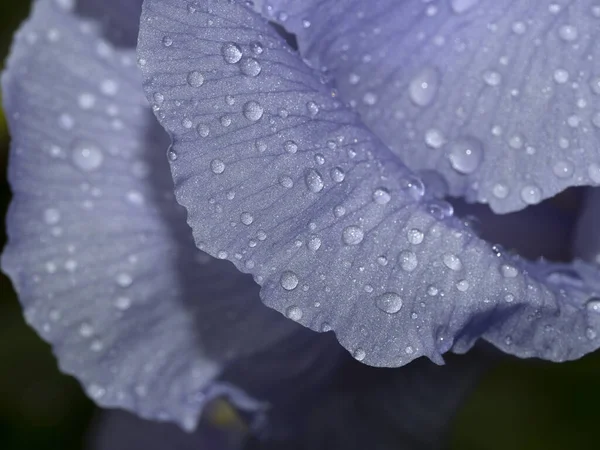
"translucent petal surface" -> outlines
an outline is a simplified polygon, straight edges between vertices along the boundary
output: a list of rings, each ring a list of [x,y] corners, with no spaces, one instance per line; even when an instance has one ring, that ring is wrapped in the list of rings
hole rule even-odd
[[[262,300],[290,318],[315,330],[334,330],[338,339],[359,361],[378,366],[399,366],[423,354],[438,362],[447,350],[464,351],[481,335],[505,351],[522,356],[536,356],[556,360],[575,358],[598,347],[598,340],[586,338],[586,331],[598,328],[600,315],[585,307],[593,289],[574,271],[547,279],[552,266],[536,267],[495,252],[452,216],[448,205],[422,197],[422,184],[337,100],[337,94],[321,81],[257,14],[234,2],[215,1],[186,4],[173,0],[145,0],[138,49],[147,94],[162,125],[172,134],[173,144],[170,154],[178,201],[187,208],[197,245],[212,255],[232,260],[240,270],[251,272],[262,287]],[[598,274],[591,269],[585,275],[592,278]]]
[[[497,212],[511,212],[553,196],[569,186],[600,184],[600,158],[598,150],[600,134],[600,47],[596,44],[600,34],[600,4],[595,0],[562,1],[550,0],[442,0],[434,2],[419,0],[365,2],[361,0],[301,1],[269,0],[263,10],[297,35],[302,55],[332,78],[341,95],[359,111],[365,123],[413,170],[433,169],[444,176],[449,194],[488,204]]]
[[[225,395],[247,410],[258,406],[230,385],[211,383],[224,369],[235,382],[246,382],[249,375],[229,374],[231,363],[265,351],[285,338],[288,350],[297,337],[305,345],[308,331],[261,304],[256,284],[227,261],[219,261],[196,249],[183,210],[175,201],[166,155],[168,138],[153,116],[141,88],[141,79],[132,50],[115,48],[98,34],[96,23],[71,14],[70,2],[43,0],[36,4],[32,17],[17,36],[3,81],[3,95],[12,135],[9,175],[14,197],[8,216],[9,243],[2,257],[2,268],[11,278],[23,304],[27,321],[53,346],[63,370],[76,376],[100,405],[125,408],[149,418],[176,421],[191,429],[206,398]],[[270,365],[268,360],[261,363],[275,379],[290,375],[281,359]],[[319,346],[298,354],[298,365],[319,359]]]

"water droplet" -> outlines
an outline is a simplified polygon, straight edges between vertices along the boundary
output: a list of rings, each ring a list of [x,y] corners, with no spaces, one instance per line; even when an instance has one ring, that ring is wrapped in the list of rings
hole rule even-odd
[[[294,321],[298,321],[302,318],[303,314],[303,312],[300,307],[293,305],[295,306],[291,306],[286,309],[286,316],[290,319]]]
[[[457,256],[453,254],[447,253],[443,255],[443,263],[450,269],[454,271],[458,271],[462,269],[463,265],[461,259]]]
[[[308,101],[306,105],[310,116],[314,117],[315,116],[319,113],[319,106],[313,101]]]
[[[60,211],[54,208],[49,208],[44,211],[44,220],[46,224],[51,225],[56,225],[60,220],[61,216]]]
[[[214,174],[221,174],[224,172],[225,168],[225,164],[222,160],[218,159],[213,159],[210,164],[211,170]]]
[[[317,171],[313,169],[309,169],[305,175],[305,182],[307,187],[310,191],[314,193],[318,193],[322,191],[324,187],[324,183],[321,174]]]
[[[389,314],[394,314],[399,312],[403,306],[403,302],[401,297],[397,293],[393,292],[387,292],[375,298],[375,303],[378,308],[382,311]]]
[[[600,297],[592,297],[587,301],[586,306],[587,310],[594,313],[599,313],[600,315]]]
[[[517,276],[518,272],[517,268],[511,265],[507,264],[503,264],[500,266],[500,270],[502,274],[505,278],[513,278]]]
[[[541,200],[541,191],[537,186],[533,185],[528,185],[523,187],[521,191],[521,199],[527,204],[533,205],[539,203]]]
[[[411,81],[409,85],[409,94],[412,101],[418,106],[424,107],[429,105],[433,102],[439,86],[439,72],[435,69],[430,67],[426,67],[419,72]]]
[[[366,354],[365,350],[361,348],[358,348],[354,350],[353,354],[352,354],[355,359],[359,361],[363,361],[365,359],[366,355]]]
[[[258,102],[254,101],[249,101],[244,104],[243,109],[243,113],[246,118],[251,121],[258,121],[263,115],[264,109]]]
[[[345,175],[344,171],[340,168],[336,167],[332,169],[331,170],[330,174],[333,181],[337,183],[340,183],[344,181]]]
[[[117,297],[114,302],[114,306],[118,309],[122,311],[124,311],[130,308],[131,304],[131,300],[127,297],[121,296],[122,297]]]
[[[600,184],[600,164],[594,163],[592,163],[588,168],[588,175],[591,181],[596,184]]]
[[[223,45],[221,50],[223,58],[226,62],[230,64],[234,64],[240,61],[242,57],[242,52],[240,47],[234,43],[230,42]]]
[[[122,272],[124,273],[119,273],[116,277],[116,283],[121,287],[126,288],[132,285],[133,281],[133,278],[128,273]]]
[[[429,285],[427,289],[427,294],[430,296],[437,296],[439,292],[438,288],[432,285]]]
[[[497,198],[502,199],[506,198],[508,196],[509,190],[508,186],[505,185],[501,183],[497,183],[493,186],[492,191],[493,195]]]
[[[298,145],[294,141],[290,140],[284,143],[284,150],[289,153],[291,154],[295,154],[296,153],[298,149]]]
[[[399,183],[401,188],[403,192],[409,195],[413,200],[418,201],[422,198],[425,192],[425,187],[421,179],[413,175],[409,175],[400,179]]]
[[[250,77],[257,77],[261,73],[262,69],[261,65],[256,59],[252,58],[243,58],[240,64],[240,69],[243,74]]]
[[[385,255],[381,255],[377,257],[377,263],[382,266],[387,266],[388,262],[388,260],[386,256]]]
[[[364,233],[361,227],[352,225],[353,226],[348,226],[343,230],[342,235],[343,242],[347,245],[357,245],[361,243],[364,238]]]
[[[288,291],[294,290],[298,286],[299,280],[297,276],[294,272],[290,271],[284,271],[281,275],[280,279],[280,283],[283,288]]]
[[[210,133],[210,129],[208,125],[204,124],[199,124],[196,129],[199,136],[204,138],[208,137]]]
[[[188,84],[192,87],[197,88],[203,85],[204,83],[204,77],[200,72],[196,71],[193,71],[188,74],[187,79]]]
[[[391,195],[389,191],[385,188],[377,188],[373,193],[372,197],[374,202],[380,205],[384,205],[388,203],[391,199]]]
[[[253,223],[254,219],[251,213],[247,212],[243,212],[240,217],[240,221],[243,222],[241,223],[247,226],[251,225]]]
[[[487,85],[494,87],[500,85],[502,81],[502,77],[500,73],[496,71],[492,70],[486,70],[483,74],[483,79]]]
[[[279,179],[279,184],[284,187],[290,189],[288,188],[292,188],[294,184],[292,178],[288,176],[281,176]]]
[[[555,82],[559,84],[563,84],[567,82],[569,79],[569,72],[563,69],[558,69],[554,71],[553,77]]]
[[[99,146],[93,143],[85,141],[75,141],[72,147],[72,159],[74,164],[80,169],[89,172],[96,170],[102,165],[104,158],[103,153]]]
[[[407,235],[408,241],[412,244],[417,245],[423,242],[424,238],[424,234],[421,230],[414,228],[409,230],[408,229]]]
[[[460,292],[465,292],[469,289],[470,285],[468,281],[466,280],[461,280],[457,282],[456,285],[457,290],[462,291]]]
[[[314,235],[309,237],[308,244],[308,248],[313,251],[316,251],[321,247],[322,243],[321,239],[317,236],[314,236]]]
[[[568,178],[572,176],[574,172],[574,165],[570,161],[562,160],[564,161],[559,161],[554,164],[553,169],[553,173],[559,178]]]
[[[172,46],[173,42],[173,40],[168,36],[164,36],[162,40],[162,42],[165,47],[169,47]]]
[[[578,37],[578,31],[576,27],[572,25],[566,24],[559,27],[559,35],[561,39],[567,42],[575,41]]]
[[[446,142],[445,138],[442,132],[435,128],[430,128],[425,133],[425,142],[427,146],[434,149],[438,149],[442,147]]]
[[[403,251],[399,253],[398,258],[402,269],[407,272],[411,272],[417,267],[418,263],[417,258],[415,253],[411,251]]]
[[[480,165],[483,155],[483,144],[477,139],[471,136],[465,136],[467,137],[462,137],[450,143],[448,147],[448,157],[453,168],[458,172],[465,174],[473,173]]]
[[[326,322],[323,322],[321,326],[321,331],[323,332],[327,332],[332,330],[332,328],[330,324]]]
[[[479,0],[450,0],[450,4],[453,11],[457,14],[461,14],[467,11],[475,6],[479,3]]]

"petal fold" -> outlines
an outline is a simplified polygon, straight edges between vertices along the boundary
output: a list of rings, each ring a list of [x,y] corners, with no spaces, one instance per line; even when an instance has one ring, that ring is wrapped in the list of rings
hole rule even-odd
[[[272,0],[263,3],[263,12],[297,36],[301,53],[335,85],[343,98],[357,110],[367,125],[413,170],[435,170],[444,177],[448,195],[465,197],[468,201],[487,203],[498,213],[512,212],[551,197],[571,186],[600,184],[600,47],[596,44],[600,34],[600,7],[596,0],[561,2],[550,0],[403,1],[385,0],[367,4],[361,0],[302,1]]]

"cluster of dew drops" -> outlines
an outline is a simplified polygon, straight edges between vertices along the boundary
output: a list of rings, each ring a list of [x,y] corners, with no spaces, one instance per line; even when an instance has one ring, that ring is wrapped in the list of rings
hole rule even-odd
[[[445,133],[437,127],[429,127],[424,131],[423,140],[426,147],[435,150],[443,149],[451,167],[460,175],[470,175],[475,173],[482,164],[485,154],[485,145],[480,138],[468,134],[459,136],[450,140],[446,138]],[[407,95],[413,105],[426,109],[435,103],[441,84],[441,72],[437,67],[431,65],[420,68],[407,85]],[[522,186],[518,194],[521,200],[528,205],[538,204],[543,198],[542,188],[530,180]],[[567,67],[557,67],[552,74],[552,79],[557,86],[571,86],[574,90],[581,86]],[[519,132],[506,138],[507,145],[514,150],[522,150],[528,155],[534,155],[538,152],[535,147],[528,144],[525,136]],[[575,165],[565,158],[552,163],[552,172],[558,179],[567,179],[575,176]],[[579,31],[576,25],[567,23],[558,27],[557,35],[565,44],[578,45]],[[503,84],[503,74],[495,69],[488,69],[481,72],[481,81],[491,89],[498,88]],[[451,10],[456,14],[463,14],[468,12],[479,4],[481,0],[448,0]],[[498,199],[506,199],[511,192],[511,185],[499,180],[492,185],[491,194]],[[587,166],[587,176],[593,184],[600,184],[600,164],[593,162]],[[380,100],[374,91],[367,90],[360,100],[366,108],[375,107]],[[589,78],[589,89],[592,94],[600,95],[600,74]],[[525,21],[517,21],[512,24],[511,30],[516,35],[524,35],[528,27]],[[579,128],[583,122],[582,117],[575,113],[566,118],[566,123],[572,128]],[[432,3],[425,7],[425,15],[431,17],[437,15],[440,7],[429,0],[423,0],[424,4]],[[502,126],[493,124],[489,129],[493,138],[499,139],[505,134]],[[350,72],[347,81],[350,85],[355,86],[362,82],[360,75]],[[592,126],[600,129],[600,110],[595,110],[590,119]],[[559,148],[566,150],[573,145],[566,137],[560,137],[557,143]],[[557,15],[561,12],[563,7],[557,3],[550,3],[548,9],[550,14]],[[579,98],[576,102],[577,108],[584,110],[591,103],[584,98]],[[590,14],[595,18],[600,19],[600,4],[591,6]],[[446,40],[442,35],[433,36],[433,43],[438,46],[446,45]],[[499,67],[507,67],[509,63],[508,56],[501,56],[498,61]],[[516,99],[521,94],[517,88],[510,90],[511,97]],[[354,99],[349,103],[356,107],[358,101]],[[490,31],[495,31],[495,25],[489,24]],[[371,55],[363,55],[363,59],[369,59]],[[399,112],[399,118],[404,118],[403,114]]]
[[[446,147],[449,162],[457,172],[467,175],[475,172],[482,163],[484,152],[484,145],[479,139],[469,135],[456,138],[448,143],[442,131],[431,127],[425,133],[424,139],[427,146],[436,149]],[[221,47],[221,55],[225,63],[238,66],[242,75],[249,77],[259,77],[263,70],[259,58],[265,47],[259,42],[250,43],[251,56],[245,56],[241,47],[236,42],[226,42]],[[434,67],[425,67],[408,83],[408,94],[412,102],[419,107],[428,107],[435,101],[440,82],[440,72]],[[403,298],[397,292],[386,292],[375,297],[374,302],[378,309],[390,315],[397,314],[403,307]],[[341,238],[345,245],[352,246],[361,244],[365,237],[365,232],[360,225],[348,225],[343,229]],[[305,172],[304,179],[306,187],[311,193],[319,193],[325,188],[324,176],[317,170],[311,169]],[[249,100],[242,107],[242,114],[249,122],[257,122],[263,117],[264,108],[257,100]],[[452,206],[441,200],[432,200],[429,204],[429,212],[440,220],[453,215]],[[404,188],[415,200],[423,197],[425,188],[418,178],[409,176],[404,182]],[[541,200],[542,193],[539,187],[531,184],[522,188],[520,195],[525,204],[535,204]],[[294,291],[301,284],[298,275],[287,269],[280,276],[280,286],[286,291]],[[418,266],[417,255],[409,249],[399,253],[400,267],[408,273]],[[475,6],[480,0],[449,0],[454,13],[461,14]],[[187,84],[193,88],[201,88],[206,82],[205,75],[196,69],[186,75]],[[385,187],[374,189],[372,198],[375,203],[385,206],[391,199],[391,193]],[[442,259],[445,266],[452,271],[460,271],[463,266],[459,255],[445,254]],[[502,74],[493,70],[487,70],[482,75],[482,80],[491,87],[499,86],[502,82]],[[577,39],[577,28],[571,25],[565,25],[559,28],[559,37],[568,43]],[[561,161],[554,166],[554,173],[559,177],[567,177],[574,171],[568,162]],[[210,169],[214,175],[222,175],[226,170],[226,163],[216,157],[210,163]],[[286,317],[299,322],[304,314],[299,306],[293,305],[286,308]],[[424,232],[412,228],[407,235],[409,243],[417,245],[424,240]],[[569,72],[562,68],[556,70],[553,77],[556,84],[565,84],[569,79]],[[497,198],[508,197],[509,186],[497,182],[492,191]],[[499,269],[506,279],[518,276],[518,269],[504,263]],[[330,170],[330,177],[336,184],[345,180],[344,170],[338,167]],[[198,135],[202,138],[208,137],[212,131],[207,123],[198,123],[195,128]],[[600,166],[592,163],[589,167],[589,175],[593,182],[600,183]],[[310,250],[317,251],[322,245],[321,238],[311,234],[307,243]],[[245,211],[240,214],[240,222],[248,227],[255,221],[252,213]],[[522,136],[516,135],[508,140],[511,148],[522,148],[525,144]],[[287,141],[282,145],[285,152],[292,154],[298,152],[298,144],[293,141]],[[600,299],[594,297],[587,302],[588,310],[600,313]],[[319,105],[311,100],[306,106],[309,115],[314,118],[319,112]],[[294,180],[288,176],[280,176],[279,181],[281,186],[288,189],[294,187]],[[363,98],[365,104],[374,106],[377,102],[377,96],[369,91]],[[158,91],[154,96],[154,109],[158,110],[166,99]],[[468,280],[462,279],[456,282],[456,289],[464,293],[470,286]],[[590,81],[593,93],[600,94],[600,76]],[[232,119],[228,114],[219,118],[220,125],[226,128],[231,125]],[[522,34],[526,26],[522,21],[513,25],[513,33]],[[360,77],[352,72],[349,76],[349,83],[355,85],[360,82]],[[184,128],[191,129],[195,126],[190,119],[184,118],[181,123]],[[366,358],[365,350],[355,349],[354,356],[360,360]],[[592,123],[600,129],[600,111],[592,117]],[[334,215],[339,218],[345,214],[344,207],[335,207]],[[173,46],[173,40],[166,35],[161,42],[166,47]],[[429,285],[428,294],[434,296],[440,293],[439,289]],[[554,14],[560,12],[560,6],[551,3],[550,12]],[[379,256],[376,261],[381,265],[388,265],[386,256]],[[168,153],[171,161],[177,160],[177,153],[172,148]],[[427,7],[427,15],[437,14],[435,5]],[[504,300],[509,303],[515,301],[515,295],[507,293]],[[586,331],[589,339],[596,338],[596,332],[590,328]],[[315,158],[317,164],[324,164],[324,157],[318,153]],[[493,135],[501,135],[503,131],[496,126],[492,128]],[[326,321],[322,325],[322,331],[331,331],[331,326]],[[216,256],[222,260],[229,256],[227,252],[222,251]],[[196,5],[191,3],[188,8],[189,13],[196,12]],[[600,6],[591,12],[600,18]],[[227,95],[226,102],[233,104],[234,98]],[[407,354],[413,353],[414,349],[410,346],[405,349]],[[310,21],[304,19],[303,24],[306,28],[310,27]],[[536,150],[527,146],[527,153],[534,154]],[[263,152],[266,146],[257,141],[257,148],[263,147]],[[507,335],[506,344],[510,345],[512,339]],[[366,292],[372,292],[373,288],[367,285]],[[280,116],[284,117],[288,114],[282,109]],[[233,198],[235,193],[228,193],[228,198]],[[139,64],[143,66],[146,62],[140,59]],[[335,141],[327,144],[335,147]]]

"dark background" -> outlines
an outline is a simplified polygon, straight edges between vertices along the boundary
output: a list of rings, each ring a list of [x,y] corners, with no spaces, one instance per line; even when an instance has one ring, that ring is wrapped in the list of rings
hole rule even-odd
[[[458,417],[453,436],[452,449],[457,450],[542,450],[596,448],[600,446],[597,429],[600,423],[600,353],[572,363],[556,364],[517,361],[505,363],[488,375],[467,402]],[[60,374],[50,348],[24,323],[18,301],[8,280],[0,274],[0,450],[69,450],[82,449],[85,434],[96,411],[73,378]],[[30,2],[23,0],[0,0],[0,69],[9,47],[12,34],[27,14]],[[10,197],[5,175],[9,140],[1,109],[0,110],[0,249],[4,242],[4,216]]]

